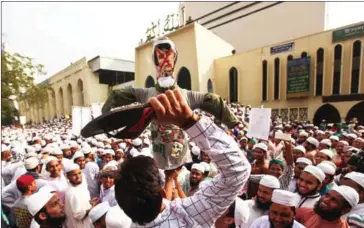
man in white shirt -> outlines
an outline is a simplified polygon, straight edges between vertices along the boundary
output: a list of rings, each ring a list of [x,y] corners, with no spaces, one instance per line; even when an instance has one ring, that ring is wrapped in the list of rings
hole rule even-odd
[[[300,157],[298,158],[297,158],[294,169],[294,176],[291,181],[289,188],[289,191],[294,192],[296,192],[297,186],[297,180],[299,177],[301,173],[307,165],[312,165],[312,161],[304,157]]]
[[[160,184],[160,177],[158,168],[155,161],[151,158],[146,156],[140,156],[134,157],[123,162],[121,166],[120,177],[116,180],[115,187],[116,198],[119,205],[123,210],[134,222],[131,227],[207,227],[211,227],[214,223],[232,203],[247,180],[251,169],[250,165],[233,138],[229,136],[209,119],[201,118],[192,112],[180,91],[177,89],[172,91],[168,90],[164,94],[160,94],[156,97],[150,98],[149,101],[156,115],[158,124],[173,124],[183,129],[189,134],[191,139],[213,159],[221,174],[205,184],[193,196],[182,199],[178,198],[171,202],[163,201],[163,190]]]
[[[82,173],[79,165],[75,164],[70,164],[65,167],[66,174],[69,181],[70,185],[66,192],[65,201],[66,226],[67,227],[91,227],[91,221],[88,216],[89,211],[100,201],[96,198],[91,201],[90,194],[88,189],[83,187],[82,182],[83,181],[82,177]]]
[[[364,215],[364,175],[363,173],[355,172],[351,172],[347,174],[346,174],[343,179],[341,179],[340,183],[341,185],[345,185],[351,187],[356,190],[356,191],[359,195],[359,202],[355,207],[351,209],[351,211],[343,216],[345,218],[349,216],[350,215],[355,214]]]
[[[114,182],[115,184],[115,179],[117,167],[117,163],[114,159],[113,161],[109,162],[100,173],[101,188],[100,191],[100,202],[105,202],[107,201],[111,207],[112,207],[118,204],[117,203],[115,199],[115,192],[114,188],[115,188]]]

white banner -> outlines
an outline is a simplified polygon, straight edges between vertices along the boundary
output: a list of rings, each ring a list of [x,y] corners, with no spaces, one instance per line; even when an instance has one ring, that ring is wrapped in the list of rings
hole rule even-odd
[[[268,140],[270,128],[271,116],[271,109],[269,108],[252,108],[250,112],[250,118],[248,130],[247,135],[250,138],[256,138],[266,140]]]
[[[87,107],[72,106],[72,133],[75,135],[80,135],[80,133],[82,129],[87,123],[91,121],[91,108]]]
[[[26,123],[26,116],[22,116],[18,117],[20,118],[20,124],[25,125]]]
[[[98,103],[94,103],[92,104],[91,105],[92,117],[95,119],[96,118],[101,115],[102,115],[102,104]]]

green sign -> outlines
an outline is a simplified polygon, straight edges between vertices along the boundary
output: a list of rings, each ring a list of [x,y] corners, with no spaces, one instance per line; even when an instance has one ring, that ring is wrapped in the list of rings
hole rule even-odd
[[[333,30],[332,37],[332,42],[336,42],[343,41],[349,39],[360,37],[364,36],[364,23],[358,25],[342,29],[334,31]]]
[[[288,61],[287,68],[287,98],[304,97],[308,96],[310,85],[310,57],[304,57],[306,58],[295,59]]]

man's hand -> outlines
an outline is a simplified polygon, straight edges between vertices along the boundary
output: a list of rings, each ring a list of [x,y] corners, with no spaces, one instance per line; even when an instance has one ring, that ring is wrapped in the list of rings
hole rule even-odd
[[[165,94],[160,94],[157,96],[149,99],[149,103],[150,103],[154,111],[157,118],[156,121],[159,124],[172,124],[180,127],[181,128],[185,128],[190,125],[192,125],[198,121],[198,117],[194,116],[192,110],[188,105],[184,97],[178,89],[172,91],[170,90],[166,91]]]

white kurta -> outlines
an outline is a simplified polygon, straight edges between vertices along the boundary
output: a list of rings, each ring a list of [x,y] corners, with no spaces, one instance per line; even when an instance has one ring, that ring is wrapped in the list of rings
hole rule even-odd
[[[256,201],[254,200],[241,201],[239,207],[234,208],[236,209],[240,209],[239,213],[234,213],[239,217],[234,219],[239,222],[240,228],[249,228],[252,223],[258,218],[264,215],[268,215],[269,210],[265,210],[259,209],[256,205]]]
[[[108,189],[104,189],[104,188],[105,187],[101,186],[100,196],[100,200],[101,202],[105,202],[107,201],[111,207],[117,205],[117,200],[116,202],[115,196],[114,185]]]
[[[251,228],[269,228],[270,226],[270,224],[269,219],[267,215],[265,215],[255,220],[250,227]],[[305,226],[301,224],[296,221],[295,220],[291,228],[305,228]]]
[[[87,181],[88,185],[88,189],[90,193],[91,197],[91,198],[98,197],[99,195],[100,190],[98,182],[99,167],[98,166],[95,162],[90,162],[92,161],[88,162],[87,163],[85,167],[82,171],[85,176],[85,178]]]
[[[350,215],[354,214],[358,214],[363,215],[364,213],[364,203],[359,203],[361,204],[356,204],[358,205],[353,208],[352,209],[350,212],[342,216],[345,218],[346,218]]]
[[[48,184],[52,187],[58,192],[59,196],[60,199],[63,204],[65,201],[65,193],[69,186],[68,182],[66,178],[62,173],[60,177],[58,178],[52,178],[50,177],[48,181]]]
[[[86,227],[84,228],[93,227],[90,218],[86,215],[86,211],[92,207],[90,203],[90,194],[87,188],[86,188],[81,184],[76,186],[72,186],[70,185],[66,192],[65,199],[65,209],[66,219],[65,224],[67,228],[71,228]]]
[[[313,208],[315,204],[320,198],[321,197],[319,193],[315,194],[316,195],[306,196],[302,196],[297,193],[296,194],[298,199],[300,199],[297,204],[296,208],[302,208],[304,207],[309,208]]]

